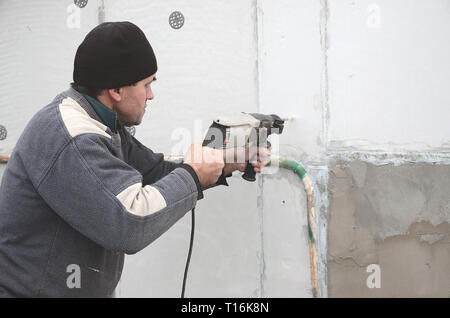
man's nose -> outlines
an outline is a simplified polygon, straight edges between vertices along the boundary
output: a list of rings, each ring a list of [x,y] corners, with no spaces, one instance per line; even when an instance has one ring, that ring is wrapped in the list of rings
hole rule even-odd
[[[154,95],[152,89],[150,88],[147,93],[147,100],[151,100],[154,99]]]

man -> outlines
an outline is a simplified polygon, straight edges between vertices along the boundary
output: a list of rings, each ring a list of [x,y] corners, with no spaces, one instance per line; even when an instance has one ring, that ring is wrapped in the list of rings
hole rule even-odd
[[[235,170],[244,171],[245,164],[225,163],[223,151],[192,144],[182,164],[164,161],[163,155],[154,153],[130,135],[124,127],[141,124],[147,101],[154,98],[150,84],[156,79],[157,65],[153,50],[143,32],[131,22],[102,23],[89,32],[78,49],[75,57],[72,87],[59,95],[31,119],[18,141],[3,176],[0,192],[0,297],[110,297],[120,278],[125,254],[132,254],[141,250],[160,236],[197,204],[197,200],[203,197],[202,189],[219,184],[227,185],[226,178]],[[79,284],[71,282],[69,275],[78,268],[81,275]],[[260,172],[263,162],[257,161],[254,166],[256,172]]]

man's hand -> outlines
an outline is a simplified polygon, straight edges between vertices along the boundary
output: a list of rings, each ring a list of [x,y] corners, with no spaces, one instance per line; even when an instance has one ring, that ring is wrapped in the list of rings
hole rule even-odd
[[[186,155],[184,159],[184,163],[189,165],[193,168],[196,173],[203,188],[215,183],[221,175],[224,167],[224,159],[223,150],[218,150],[208,147],[202,147],[201,144],[192,144]]]
[[[247,160],[253,165],[255,173],[259,173],[262,171],[262,167],[266,166],[270,161],[271,152],[271,148],[259,147],[254,146],[249,149],[243,148],[244,147],[226,149],[224,152],[225,163],[224,174],[226,175],[233,172],[237,170],[243,172],[245,171]]]
[[[261,173],[262,169],[262,167],[266,166],[270,161],[271,159],[271,146],[270,148],[258,147],[256,151],[255,149],[256,156],[255,154],[254,159],[251,159],[250,162],[253,166],[256,173]],[[239,171],[243,172],[245,169],[245,165],[244,163],[243,167],[239,166]]]

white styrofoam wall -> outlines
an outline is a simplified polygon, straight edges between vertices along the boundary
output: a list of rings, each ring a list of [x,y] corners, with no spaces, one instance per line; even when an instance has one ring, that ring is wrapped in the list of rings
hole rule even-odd
[[[69,84],[72,80],[73,62],[76,50],[84,37],[98,22],[98,15],[96,2],[90,3],[80,11],[79,28],[73,26],[72,20],[74,3],[70,0],[59,1],[53,0],[32,1],[18,0],[1,0],[0,5],[0,125],[5,126],[8,132],[7,138],[0,142],[0,151],[10,152],[27,123],[36,112],[51,101],[58,93],[69,88]]]
[[[152,45],[158,60],[157,81],[152,85],[155,96],[154,100],[149,102],[146,115],[141,126],[137,127],[136,136],[142,139],[146,145],[152,145],[155,150],[174,155],[180,155],[179,138],[181,133],[189,131],[193,141],[201,142],[203,134],[216,116],[233,114],[240,111],[255,112],[257,93],[255,84],[256,56],[256,48],[253,1],[209,1],[207,6],[202,0],[176,1],[147,1],[143,0],[127,1],[105,0],[105,17],[107,21],[129,20],[141,27]],[[174,11],[181,11],[185,17],[184,26],[176,31],[169,26],[169,15]]]
[[[323,131],[322,89],[321,84],[324,65],[320,40],[320,16],[321,6],[320,1],[311,0],[303,1],[284,0],[280,1],[263,0],[258,2],[260,11],[259,20],[259,42],[260,70],[259,74],[260,90],[260,104],[259,111],[263,113],[276,113],[285,118],[291,119],[286,123],[286,128],[281,137],[282,150],[295,158],[310,161],[320,161],[325,150],[325,138]],[[308,156],[302,156],[305,152]]]
[[[320,42],[320,15],[321,5],[319,1],[302,1],[288,0],[278,1],[264,0],[258,1],[259,85],[259,111],[263,113],[275,113],[289,119],[279,140],[280,146],[280,154],[296,160],[308,161],[321,161],[325,148],[323,130],[321,78],[324,67]],[[303,185],[300,179],[289,171],[280,171],[275,175],[264,177],[262,189],[262,209],[264,260],[264,297],[311,297],[311,276],[310,272],[306,214],[306,202]]]
[[[328,55],[330,125],[330,145],[339,149],[353,146],[357,149],[382,150],[430,150],[448,147],[450,139],[450,127],[447,123],[450,113],[450,95],[448,91],[450,80],[450,2],[445,0],[422,1],[418,0],[400,0],[396,1],[382,0],[362,0],[358,1],[329,1],[330,15],[328,24],[330,43]]]

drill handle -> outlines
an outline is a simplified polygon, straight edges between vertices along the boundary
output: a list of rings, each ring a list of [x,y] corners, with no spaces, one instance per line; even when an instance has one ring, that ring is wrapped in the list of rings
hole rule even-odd
[[[247,161],[245,170],[243,175],[241,177],[247,181],[254,182],[256,179],[256,173],[255,173],[253,165],[250,162],[250,161],[251,160]],[[269,141],[266,141],[266,147],[270,149],[271,145]],[[249,158],[251,159],[253,158]]]
[[[246,166],[243,176],[242,174],[242,178],[246,180],[247,181],[254,182],[256,179],[256,174],[253,166],[248,160]]]

